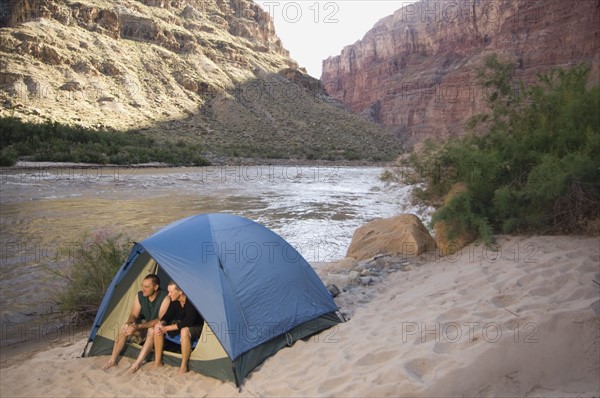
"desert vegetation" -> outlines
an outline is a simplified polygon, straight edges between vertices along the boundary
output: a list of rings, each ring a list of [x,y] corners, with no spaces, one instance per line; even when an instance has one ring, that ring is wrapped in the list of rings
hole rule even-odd
[[[89,128],[72,126],[55,122],[48,122],[39,124],[25,122],[15,117],[2,117],[0,121],[0,166],[10,166],[15,164],[18,159],[23,159],[35,161],[78,162],[104,164],[135,164],[151,162],[158,162],[173,165],[191,165],[198,166],[207,165],[208,161],[201,156],[201,145],[191,144],[181,140],[160,142],[135,131],[121,132],[114,130],[101,131]]]
[[[65,261],[58,262],[63,265],[45,267],[49,276],[60,284],[61,288],[58,289],[56,299],[62,311],[70,316],[72,323],[85,323],[90,321],[94,316],[110,283],[125,260],[131,248],[130,240],[124,235],[105,228],[101,228],[96,230],[88,232],[73,245],[59,253],[56,253],[56,257]]]
[[[585,64],[568,70],[558,69],[539,76],[536,83],[528,87],[514,78],[515,64],[501,63],[495,55],[487,58],[479,73],[479,78],[487,93],[488,111],[470,119],[466,126],[468,133],[464,138],[441,143],[427,142],[420,151],[402,157],[397,168],[384,174],[382,178],[412,183],[422,183],[414,192],[415,200],[426,202],[436,207],[432,222],[444,221],[453,228],[449,234],[456,235],[473,230],[482,241],[490,242],[494,233],[600,233],[600,164],[597,157],[600,151],[600,90],[598,86],[591,87],[587,84],[589,69]],[[443,200],[457,182],[467,187],[449,200]]]

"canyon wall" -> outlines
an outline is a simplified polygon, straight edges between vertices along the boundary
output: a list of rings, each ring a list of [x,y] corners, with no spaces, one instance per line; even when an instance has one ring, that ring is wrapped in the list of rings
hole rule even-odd
[[[271,18],[250,0],[205,0],[81,1],[20,0],[11,2],[3,14],[0,36],[0,94],[6,111],[27,116],[45,116],[51,120],[65,122],[75,121],[85,125],[107,125],[118,129],[142,125],[195,112],[206,100],[208,94],[231,88],[238,82],[254,77],[256,71],[271,72],[297,67],[276,35]]]
[[[359,41],[344,48],[340,55],[324,60],[321,80],[330,95],[344,103],[347,109],[391,130],[406,144],[413,145],[429,138],[439,139],[464,134],[464,122],[471,116],[484,110],[486,93],[478,83],[477,72],[488,55],[496,53],[501,61],[514,62],[517,67],[515,76],[530,85],[538,73],[557,67],[569,68],[584,61],[592,67],[590,78],[594,83],[599,81],[600,49],[600,1],[594,0],[567,1],[563,0],[424,0],[413,4],[407,4],[392,15],[381,20]]]
[[[183,140],[201,144],[215,155],[258,157],[390,158],[397,149],[395,138],[383,129],[345,111],[338,102],[325,95],[318,80],[307,75],[290,56],[275,32],[271,17],[251,0],[10,0],[0,6],[0,116],[12,116],[32,122],[58,122],[94,128],[141,131],[158,139]]]

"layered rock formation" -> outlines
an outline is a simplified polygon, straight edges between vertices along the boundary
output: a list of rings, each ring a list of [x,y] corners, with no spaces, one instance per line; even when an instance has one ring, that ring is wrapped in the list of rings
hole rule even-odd
[[[393,138],[382,130],[346,113],[336,102],[324,95],[319,82],[305,74],[290,57],[275,33],[271,17],[251,0],[125,0],[117,2],[105,0],[14,0],[3,4],[0,19],[0,116],[15,116],[33,122],[56,121],[90,127],[141,130],[160,139],[179,139],[201,143],[216,155],[271,157],[389,157],[393,151]]]
[[[485,104],[485,93],[478,84],[477,71],[486,55],[497,53],[501,60],[515,62],[517,66],[517,77],[531,83],[537,74],[553,67],[569,67],[584,61],[592,65],[591,79],[598,81],[600,58],[600,2],[593,0],[566,1],[562,0],[424,0],[406,6],[380,21],[360,41],[344,48],[341,54],[323,61],[322,81],[328,93],[343,102],[349,110],[392,130],[404,141],[410,144],[418,143],[429,137],[445,137],[462,133],[465,121],[471,116],[482,111]]]

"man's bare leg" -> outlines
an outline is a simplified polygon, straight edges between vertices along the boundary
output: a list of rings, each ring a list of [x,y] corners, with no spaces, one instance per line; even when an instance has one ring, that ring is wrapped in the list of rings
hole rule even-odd
[[[191,353],[191,336],[190,331],[188,327],[181,328],[180,335],[181,348],[182,356],[181,365],[179,370],[179,374],[182,374],[188,372],[188,366],[187,368],[188,363]]]
[[[154,337],[153,342],[154,340],[155,360],[153,366],[154,369],[158,368],[162,366],[163,366],[162,360],[164,345],[164,335],[160,335],[156,333],[154,333]]]
[[[146,338],[141,350],[135,362],[131,366],[128,371],[128,373],[133,373],[137,372],[140,368],[147,356],[154,346],[154,329],[150,328],[147,332]]]
[[[103,369],[109,369],[117,364],[118,357],[124,347],[127,340],[127,334],[126,336],[127,331],[126,329],[120,328],[116,338],[112,353],[110,358],[103,367]]]

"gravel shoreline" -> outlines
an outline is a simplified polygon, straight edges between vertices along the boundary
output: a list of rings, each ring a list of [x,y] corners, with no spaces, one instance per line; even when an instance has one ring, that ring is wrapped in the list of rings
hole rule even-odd
[[[19,161],[15,165],[6,167],[0,167],[1,171],[13,171],[23,169],[57,169],[61,168],[78,169],[97,169],[104,168],[108,169],[119,168],[175,168],[198,167],[231,166],[259,166],[263,165],[286,166],[318,166],[361,167],[390,167],[394,162],[373,162],[362,160],[353,161],[347,160],[339,160],[335,161],[325,160],[285,159],[242,158],[215,158],[210,160],[212,165],[206,166],[175,166],[170,164],[154,162],[148,163],[124,165],[112,164],[79,163],[75,162],[50,162],[42,161],[38,162],[30,161]]]

